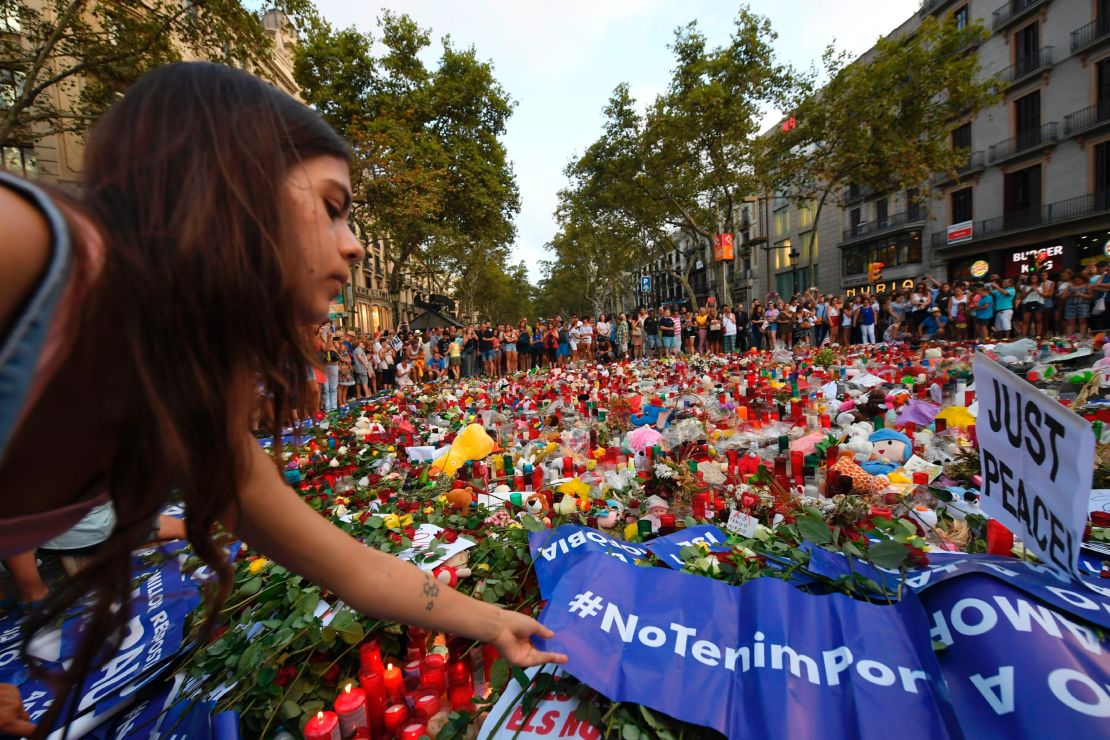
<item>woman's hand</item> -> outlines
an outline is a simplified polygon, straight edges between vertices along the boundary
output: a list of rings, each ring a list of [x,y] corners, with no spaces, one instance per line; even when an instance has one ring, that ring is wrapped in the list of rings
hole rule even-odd
[[[11,735],[22,737],[32,734],[36,730],[36,725],[30,721],[30,717],[24,708],[21,696],[18,687],[10,684],[0,684],[0,734]]]
[[[547,663],[566,663],[567,658],[564,654],[541,651],[535,648],[530,639],[533,635],[545,639],[553,637],[554,633],[530,617],[517,612],[499,609],[500,622],[497,632],[491,641],[502,655],[510,664],[524,668]]]

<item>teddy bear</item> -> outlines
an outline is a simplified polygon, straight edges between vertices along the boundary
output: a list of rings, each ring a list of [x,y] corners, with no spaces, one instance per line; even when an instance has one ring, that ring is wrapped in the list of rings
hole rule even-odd
[[[452,588],[456,587],[458,579],[467,577],[471,575],[472,571],[468,566],[469,557],[468,552],[465,550],[456,554],[440,565],[433,569],[433,575],[440,582]]]

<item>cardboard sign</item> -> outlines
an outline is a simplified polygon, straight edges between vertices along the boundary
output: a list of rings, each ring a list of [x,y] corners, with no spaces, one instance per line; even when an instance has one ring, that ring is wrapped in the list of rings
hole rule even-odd
[[[758,520],[752,516],[736,510],[732,510],[726,525],[726,529],[730,532],[749,539],[754,538],[756,534],[758,526]]]
[[[976,354],[973,365],[979,404],[977,431],[980,446],[982,485],[981,507],[984,511],[1021,537],[1027,547],[1041,559],[1057,568],[1078,574],[1078,558],[1087,517],[1094,463],[1094,437],[1086,421],[1011,372],[981,354]]]
[[[522,691],[520,684],[512,679],[499,700],[490,712],[478,735],[479,740],[507,740],[511,739],[536,740],[543,738],[579,738],[583,740],[595,740],[601,736],[599,730],[592,725],[575,718],[574,713],[579,704],[578,698],[555,691],[549,694],[530,712],[526,714],[520,702]],[[524,672],[532,680],[541,669],[546,673],[551,673],[553,666],[547,665],[530,668]],[[554,673],[557,678],[564,673],[560,668],[555,667]]]

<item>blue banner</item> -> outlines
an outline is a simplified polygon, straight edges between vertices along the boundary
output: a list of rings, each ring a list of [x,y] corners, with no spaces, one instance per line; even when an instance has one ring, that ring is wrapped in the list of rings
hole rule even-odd
[[[645,544],[648,550],[669,567],[680,570],[685,566],[680,554],[681,547],[702,545],[706,546],[709,552],[727,552],[732,549],[727,543],[728,535],[715,525],[707,524],[684,528],[668,535],[651,540]]]
[[[1086,581],[1080,583],[1066,573],[1049,566],[1001,556],[930,553],[930,567],[907,573],[906,585],[918,592],[924,592],[932,587],[957,577],[979,574],[998,579],[1058,609],[1105,628],[1110,628],[1110,588]]]
[[[970,738],[1021,737],[1093,738],[1110,736],[1110,642],[1095,630],[1029,598],[1007,582],[974,574],[932,586],[920,597],[929,615],[931,638],[947,646],[937,654],[964,733]]]
[[[629,564],[646,557],[649,553],[646,547],[610,537],[598,530],[580,525],[564,524],[553,530],[546,529],[530,533],[528,542],[542,593],[547,593],[559,579],[568,566],[585,553],[602,553]]]
[[[833,727],[839,736],[886,739],[892,735],[939,739],[961,735],[932,647],[926,615],[915,595],[893,605],[868,604],[837,594],[815,596],[775,579],[763,578],[738,587],[659,568],[631,568],[614,558],[591,553],[579,556],[545,596],[550,600],[540,620],[557,634],[543,648],[567,653],[567,671],[615,701],[637,702],[679,719],[718,730],[730,738],[825,737]]]

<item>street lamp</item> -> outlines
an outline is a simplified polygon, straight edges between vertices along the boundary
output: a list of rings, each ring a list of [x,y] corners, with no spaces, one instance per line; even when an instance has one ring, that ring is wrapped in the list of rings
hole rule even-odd
[[[800,256],[799,252],[791,245],[788,255],[790,261],[791,267],[792,291],[792,295],[796,295],[798,291],[797,278],[797,263]]]

